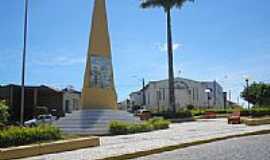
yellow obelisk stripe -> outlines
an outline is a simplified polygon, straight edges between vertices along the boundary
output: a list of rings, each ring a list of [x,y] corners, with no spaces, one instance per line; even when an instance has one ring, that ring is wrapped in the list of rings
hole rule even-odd
[[[108,62],[104,64],[109,64],[108,68],[111,68],[112,73],[111,54],[111,48],[109,35],[107,18],[105,0],[95,0],[93,15],[92,21],[92,25],[90,37],[88,53],[87,58],[87,63],[85,73],[84,82],[81,101],[82,109],[117,109],[117,98],[114,85],[113,78],[113,74],[111,74],[112,83],[111,83],[110,87],[106,86],[107,87],[100,87],[100,85],[94,85],[96,81],[100,83],[100,79],[93,79],[93,68],[96,64],[93,64],[93,61],[98,62],[97,65],[101,62]],[[102,84],[101,86],[103,86],[103,82]]]

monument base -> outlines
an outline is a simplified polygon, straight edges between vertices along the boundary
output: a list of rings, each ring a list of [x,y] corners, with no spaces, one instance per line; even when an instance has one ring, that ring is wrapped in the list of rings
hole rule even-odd
[[[132,114],[125,111],[113,110],[106,109],[102,109],[98,110],[85,110],[75,111],[71,114],[67,115],[67,116],[62,118],[55,122],[53,124],[60,128],[60,130],[67,134],[89,135],[105,135],[109,134],[109,125],[111,121],[116,120],[128,122],[140,122],[139,118],[133,116]]]

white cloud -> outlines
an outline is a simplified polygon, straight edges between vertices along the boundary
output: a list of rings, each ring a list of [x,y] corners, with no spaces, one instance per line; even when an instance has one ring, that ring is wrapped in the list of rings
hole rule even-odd
[[[161,52],[167,52],[167,43],[163,43],[165,44],[158,44],[158,48],[159,48]],[[180,48],[184,46],[183,45],[179,43],[174,43],[173,46],[173,51],[175,51]]]
[[[39,59],[34,61],[37,64],[45,66],[68,66],[72,65],[81,64],[85,63],[85,59],[82,57],[75,57],[63,56],[60,56],[56,57],[52,57]]]

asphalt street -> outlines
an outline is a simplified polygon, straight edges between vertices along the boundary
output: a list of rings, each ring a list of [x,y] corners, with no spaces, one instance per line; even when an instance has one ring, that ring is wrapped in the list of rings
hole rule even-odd
[[[270,134],[268,135],[263,135],[237,138],[221,141],[200,145],[181,149],[168,152],[164,152],[160,154],[151,155],[144,157],[135,159],[138,160],[270,160]]]

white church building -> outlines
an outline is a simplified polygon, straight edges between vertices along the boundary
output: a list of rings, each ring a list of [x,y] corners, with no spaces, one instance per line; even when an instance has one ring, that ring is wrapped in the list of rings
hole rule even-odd
[[[183,78],[175,78],[175,100],[177,109],[185,108],[190,105],[191,105],[197,108],[223,108],[226,101],[226,97],[220,84],[215,81],[207,82],[201,82],[187,79]],[[130,94],[130,101],[132,105],[142,106],[146,109],[153,111],[153,112],[158,111],[163,111],[168,110],[169,102],[169,93],[168,80],[162,80],[160,81],[152,81],[147,84],[144,89]]]

